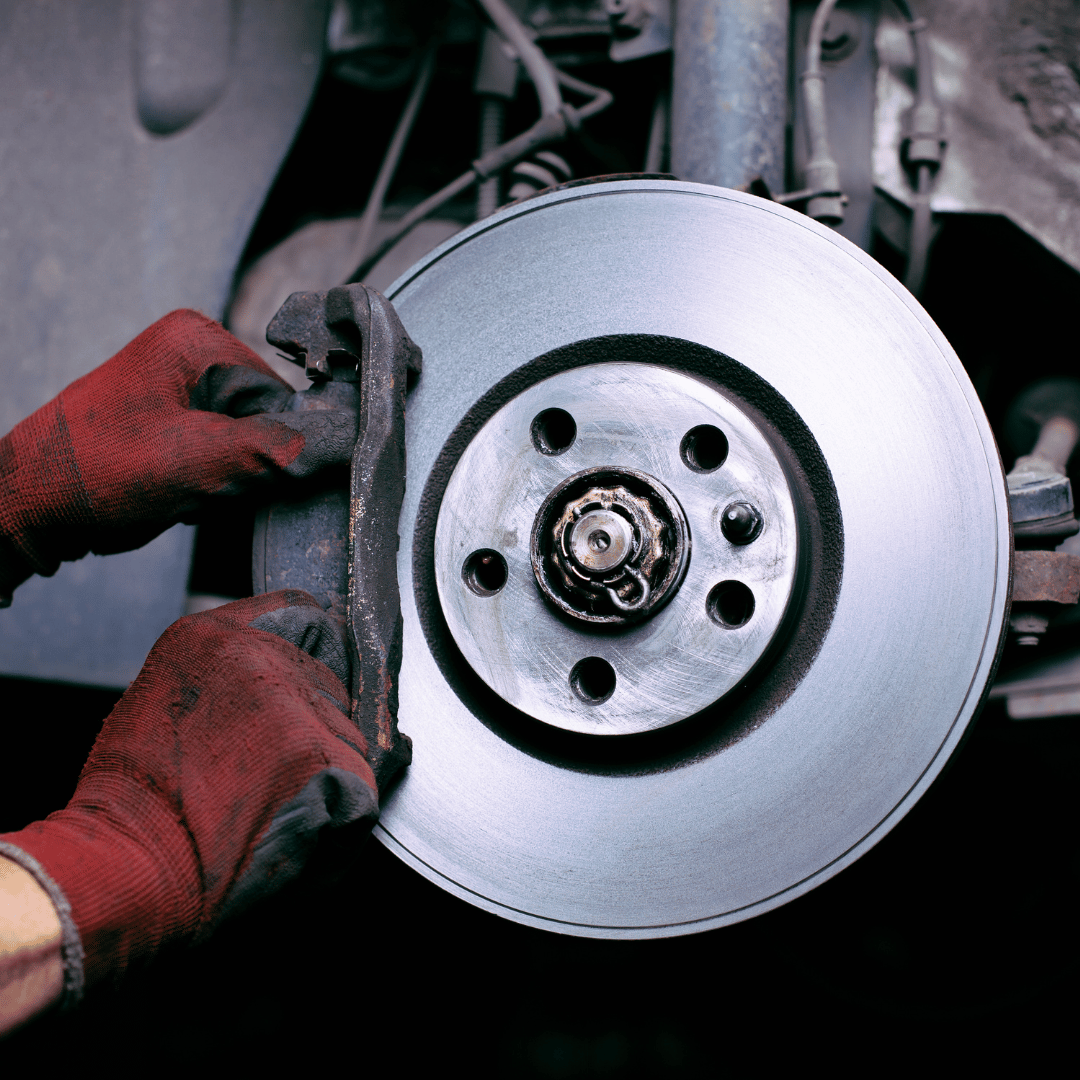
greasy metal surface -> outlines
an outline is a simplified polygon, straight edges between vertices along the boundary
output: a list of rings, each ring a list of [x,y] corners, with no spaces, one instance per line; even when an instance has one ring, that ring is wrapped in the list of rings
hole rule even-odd
[[[591,466],[557,483],[537,510],[531,531],[530,554],[534,579],[551,603],[573,618],[591,624],[628,627],[655,613],[681,585],[690,556],[690,532],[677,498],[654,476],[629,467]]]
[[[969,380],[943,336],[901,285],[846,240],[792,211],[734,192],[671,181],[609,183],[547,195],[504,211],[444,244],[397,282],[390,295],[406,327],[425,353],[425,371],[406,410],[409,463],[398,566],[404,623],[400,726],[415,739],[415,759],[384,807],[377,835],[411,866],[462,898],[519,921],[568,933],[627,938],[689,933],[742,919],[803,893],[864,853],[915,803],[958,745],[994,667],[1006,610],[1011,548],[1005,485],[994,441]],[[460,419],[493,384],[535,357],[575,341],[614,334],[655,334],[696,342],[738,360],[777,390],[810,428],[830,469],[844,519],[843,573],[833,617],[811,667],[770,715],[736,741],[663,770],[601,773],[527,753],[471,712],[453,692],[428,646],[417,605],[413,543],[426,478]]]
[[[788,0],[677,0],[673,40],[673,73],[671,107],[671,171],[680,177],[697,182],[742,187],[760,176],[774,193],[783,190],[787,107]]]
[[[488,421],[461,457],[443,497],[435,540],[436,575],[443,612],[455,641],[472,667],[502,698],[530,716],[562,729],[600,735],[621,735],[658,729],[697,713],[741,682],[766,650],[784,617],[796,569],[796,515],[783,469],[767,440],[736,404],[696,379],[668,369],[639,364],[610,363],[573,369],[543,380],[512,400]],[[551,492],[586,469],[635,469],[668,488],[685,514],[691,544],[685,578],[668,604],[645,621],[615,634],[599,634],[594,625],[556,615],[537,588],[529,552],[533,522]],[[738,628],[719,625],[709,616],[707,598],[718,583],[735,580],[750,587],[755,603],[753,618]],[[529,434],[533,418],[550,408],[566,409],[577,423],[577,437],[566,452],[553,456],[538,453]],[[728,453],[723,465],[711,472],[693,471],[679,451],[687,432],[708,423],[727,435]],[[593,655],[611,663],[617,679],[614,693],[601,704],[584,703],[572,692],[569,675],[578,662]],[[478,595],[463,582],[461,565],[477,548],[498,550],[509,567],[506,585],[494,595]],[[744,498],[762,508],[766,526],[756,541],[737,547],[722,535],[720,518],[727,505]]]
[[[1056,516],[1029,521],[1013,522],[1013,535],[1016,548],[1044,548],[1048,546],[1055,546],[1065,538],[1073,536],[1080,532],[1080,524],[1077,520],[1073,511],[1071,510]]]
[[[1014,522],[1018,524],[1050,518],[1055,518],[1073,511],[1073,500],[1070,480],[1050,462],[1040,458],[1029,456],[1019,460],[1008,476],[1010,500]]]
[[[1080,557],[1063,552],[1035,550],[1023,550],[1015,553],[1012,597],[1014,602],[1035,602],[1050,601],[1062,604],[1075,604],[1080,598]]]
[[[1067,467],[1080,435],[1080,383],[1073,379],[1043,380],[1026,389],[1011,405],[1005,421],[1006,438],[1018,449],[1031,449],[1018,457],[1007,476],[1013,525],[1070,515],[1075,507]],[[1033,426],[1037,435],[1033,447],[1027,433]]]

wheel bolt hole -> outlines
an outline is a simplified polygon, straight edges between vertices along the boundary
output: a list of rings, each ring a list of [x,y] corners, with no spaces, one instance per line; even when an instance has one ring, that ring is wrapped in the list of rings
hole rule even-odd
[[[507,581],[507,566],[505,560],[501,554],[491,549],[480,549],[472,553],[466,560],[462,569],[462,578],[471,591],[480,596],[492,596],[499,592]]]
[[[693,471],[705,473],[714,471],[723,465],[728,453],[728,440],[721,430],[711,425],[700,425],[687,432],[680,445],[680,453],[685,464]]]
[[[574,418],[563,409],[551,408],[541,412],[533,419],[530,431],[533,445],[538,452],[547,456],[559,455],[569,449],[576,439],[577,430]]]
[[[615,671],[607,661],[599,657],[589,657],[577,662],[570,674],[570,685],[576,696],[583,702],[590,705],[600,704],[608,700],[614,692],[616,681]]]
[[[746,624],[752,616],[755,608],[755,600],[752,592],[745,584],[732,580],[719,583],[713,587],[708,595],[706,604],[709,617],[717,624],[726,628],[737,628]]]

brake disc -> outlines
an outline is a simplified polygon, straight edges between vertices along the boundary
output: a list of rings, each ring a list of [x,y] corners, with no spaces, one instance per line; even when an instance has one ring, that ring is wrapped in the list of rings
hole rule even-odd
[[[414,742],[414,761],[386,801],[376,835],[427,878],[480,907],[526,924],[585,936],[639,938],[695,932],[745,918],[796,897],[846,866],[881,838],[924,792],[957,746],[991,679],[1005,624],[1011,548],[1005,483],[993,437],[968,378],[942,335],[908,293],[862,251],[806,217],[748,195],[698,185],[647,180],[574,187],[511,207],[450,239],[395,283],[388,295],[424,356],[424,371],[407,404],[408,479],[400,531],[399,574],[404,631],[398,719]]]

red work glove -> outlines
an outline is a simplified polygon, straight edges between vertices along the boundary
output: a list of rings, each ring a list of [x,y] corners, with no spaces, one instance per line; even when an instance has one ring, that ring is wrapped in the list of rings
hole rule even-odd
[[[119,976],[132,961],[149,959],[166,944],[199,942],[223,920],[295,878],[317,850],[320,865],[353,853],[378,816],[378,800],[364,738],[348,717],[348,652],[341,626],[306,593],[277,591],[178,620],[160,637],[139,675],[104,723],[68,807],[18,832],[0,836],[0,852],[28,869],[51,895],[62,919],[66,998],[76,999],[85,984]]]
[[[62,561],[80,558],[90,550],[104,555],[141,546],[177,521],[194,521],[213,501],[263,488],[283,477],[303,477],[330,464],[349,461],[356,436],[356,418],[351,410],[288,411],[296,394],[257,356],[218,324],[188,309],[165,316],[100,367],[75,382],[0,440],[0,607],[10,600],[12,590],[34,572],[51,576]]]

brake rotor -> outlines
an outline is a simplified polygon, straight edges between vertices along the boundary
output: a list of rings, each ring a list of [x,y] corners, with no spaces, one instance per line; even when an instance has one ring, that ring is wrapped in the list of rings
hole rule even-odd
[[[388,293],[425,362],[407,405],[408,474],[398,563],[404,631],[399,726],[414,739],[414,761],[385,802],[376,835],[422,875],[477,906],[529,925],[595,937],[642,938],[696,932],[742,919],[792,899],[841,870],[881,838],[926,790],[959,742],[991,678],[1005,624],[1011,548],[1005,484],[994,440],[970,382],[947,342],[912,297],[862,251],[812,220],[751,196],[699,185],[647,180],[574,187],[509,208],[450,239],[396,282]]]

